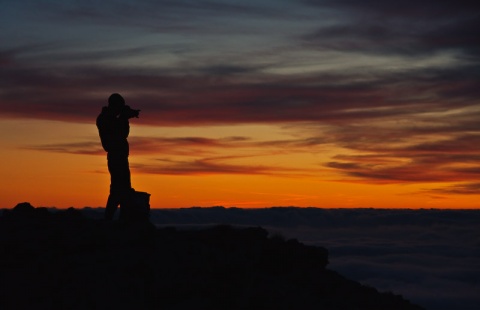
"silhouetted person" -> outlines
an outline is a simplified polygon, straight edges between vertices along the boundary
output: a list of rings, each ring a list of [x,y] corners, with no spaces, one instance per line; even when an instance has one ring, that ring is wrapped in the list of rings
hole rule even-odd
[[[128,158],[129,156],[129,145],[127,140],[129,133],[129,118],[138,117],[140,110],[132,110],[129,106],[125,105],[125,100],[120,94],[114,93],[108,99],[108,106],[102,108],[102,111],[97,118],[96,122],[103,148],[107,153],[108,169],[111,177],[110,192],[106,205],[105,218],[109,220],[113,219],[115,212],[120,204],[120,219],[125,221],[125,205],[128,201],[129,196],[132,191]]]

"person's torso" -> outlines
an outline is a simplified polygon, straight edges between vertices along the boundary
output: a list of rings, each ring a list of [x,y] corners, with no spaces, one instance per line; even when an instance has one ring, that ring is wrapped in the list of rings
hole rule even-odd
[[[103,148],[109,153],[115,153],[124,154],[128,155],[129,151],[129,147],[127,139],[129,134],[129,123],[128,119],[118,118],[108,113],[104,110],[98,117],[96,122]]]

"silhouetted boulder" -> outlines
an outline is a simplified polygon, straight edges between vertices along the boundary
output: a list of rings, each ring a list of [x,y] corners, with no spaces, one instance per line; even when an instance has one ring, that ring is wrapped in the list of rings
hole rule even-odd
[[[13,209],[13,212],[19,214],[25,214],[25,215],[33,213],[35,210],[35,208],[28,202],[18,203]]]
[[[270,237],[267,231],[261,227],[237,228],[224,225],[195,230],[180,230],[173,228],[157,229],[148,222],[123,223],[89,219],[75,209],[53,212],[24,203],[0,216],[0,278],[1,283],[0,309],[332,309],[422,309],[391,293],[380,293],[374,289],[344,278],[335,272],[325,268],[328,262],[328,251],[323,248],[304,245],[295,240],[289,240],[276,236]]]

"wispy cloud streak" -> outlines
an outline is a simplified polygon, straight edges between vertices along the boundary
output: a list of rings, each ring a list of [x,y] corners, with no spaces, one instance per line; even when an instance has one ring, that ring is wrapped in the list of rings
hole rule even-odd
[[[166,159],[162,159],[156,160],[160,163],[150,164],[134,164],[133,167],[137,172],[150,174],[171,175],[202,175],[225,174],[261,175],[278,176],[284,176],[289,177],[302,175],[300,170],[277,166],[255,165],[248,165],[230,164],[223,162],[223,158],[203,158],[203,159],[184,161],[177,161]]]
[[[357,2],[348,0],[330,1],[305,0],[302,2],[321,8],[329,7],[339,14],[338,22],[333,25],[322,26],[316,31],[304,37],[306,41],[319,47],[343,50],[353,50],[379,54],[390,53],[411,55],[432,54],[443,51],[456,50],[478,60],[480,45],[476,39],[480,34],[480,24],[478,10],[475,3],[467,0],[459,1],[450,0],[432,1],[423,1],[419,3],[415,1],[405,1],[392,4],[377,0]]]

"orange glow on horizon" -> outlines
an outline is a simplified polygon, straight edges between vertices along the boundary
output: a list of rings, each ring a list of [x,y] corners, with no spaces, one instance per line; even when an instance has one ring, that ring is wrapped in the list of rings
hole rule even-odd
[[[207,207],[212,206],[251,208],[262,208],[274,206],[287,206],[333,208],[445,208],[469,209],[479,208],[478,197],[474,195],[451,194],[434,190],[447,186],[447,182],[428,182],[408,183],[402,182],[374,183],[367,180],[348,178],[339,174],[334,169],[323,167],[318,163],[331,161],[331,157],[342,150],[324,146],[311,152],[306,148],[298,148],[294,152],[280,149],[274,143],[260,147],[252,141],[221,140],[225,145],[209,145],[211,140],[184,140],[180,150],[164,150],[165,154],[141,153],[133,148],[130,159],[132,175],[132,185],[135,189],[151,193],[151,208],[177,208],[197,206]],[[88,125],[35,121],[0,121],[0,130],[14,132],[13,127],[18,126],[15,136],[3,137],[4,147],[0,154],[3,165],[0,177],[5,180],[2,185],[1,208],[10,208],[21,202],[27,201],[36,206],[53,206],[61,208],[76,207],[104,207],[108,195],[109,181],[105,155],[72,154],[51,146],[58,142],[67,141],[73,137],[80,141],[98,139],[95,129]],[[278,127],[253,127],[243,126],[241,134],[238,128],[226,128],[222,133],[207,127],[198,129],[197,134],[210,138],[247,134],[252,130],[258,133],[259,140],[264,141],[269,137],[273,140],[289,139]],[[172,128],[162,136],[187,136],[189,128],[180,129],[176,132]],[[136,127],[132,124],[132,138],[149,131],[147,127]],[[205,161],[197,161],[196,153],[204,157]],[[159,164],[157,174],[150,166]],[[235,148],[231,143],[241,144],[242,148]],[[49,145],[48,148],[34,148],[39,145]],[[210,172],[200,169],[218,169]],[[156,136],[163,133],[152,131]]]

